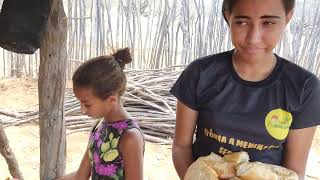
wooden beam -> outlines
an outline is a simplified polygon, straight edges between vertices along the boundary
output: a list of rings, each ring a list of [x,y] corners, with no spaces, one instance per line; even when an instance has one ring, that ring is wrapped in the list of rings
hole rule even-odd
[[[42,44],[40,48],[40,62],[38,86],[39,92],[39,113],[40,135],[40,180],[46,180],[53,179],[64,174],[65,170],[66,148],[66,136],[64,106],[64,97],[66,78],[66,69],[67,53],[66,49],[67,31],[67,19],[63,7],[62,0],[52,0],[52,4],[50,13],[47,24],[47,28],[43,38]]]

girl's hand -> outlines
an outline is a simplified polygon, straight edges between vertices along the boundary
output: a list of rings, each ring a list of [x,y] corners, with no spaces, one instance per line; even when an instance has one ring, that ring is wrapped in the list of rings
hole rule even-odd
[[[294,171],[298,174],[299,178],[299,180],[303,180],[305,176],[305,170],[310,148],[312,143],[313,138],[316,130],[316,126],[307,128],[299,129],[291,129],[287,138],[285,147],[284,154],[283,166]]]
[[[182,102],[178,100],[177,103],[176,120],[174,138],[173,140],[172,157],[175,168],[180,178],[183,179],[188,168],[193,162],[192,151],[192,147],[193,137],[195,130],[198,115],[198,111],[196,111],[183,104]]]
[[[89,148],[86,149],[88,150],[86,150],[80,165],[77,171],[74,172],[67,175],[56,178],[55,180],[89,180],[89,179],[91,175],[91,165],[89,156],[88,151],[89,153]]]

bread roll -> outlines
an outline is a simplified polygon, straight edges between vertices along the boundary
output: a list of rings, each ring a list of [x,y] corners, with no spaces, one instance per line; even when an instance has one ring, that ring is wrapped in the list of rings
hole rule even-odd
[[[244,163],[240,163],[237,167],[237,176],[241,178],[243,180],[298,180],[298,177],[296,173],[290,170],[283,167],[264,163],[258,162],[246,162]]]
[[[198,160],[193,163],[192,164],[188,169],[185,175],[184,180],[219,180],[218,178],[218,174],[203,161],[204,160],[199,158]]]
[[[226,179],[233,177],[236,175],[236,163],[230,162],[225,161],[222,157],[214,153],[211,153],[210,155],[198,158],[199,161],[203,161],[212,169],[217,173],[219,178]]]
[[[277,177],[277,175],[268,168],[267,168],[261,164],[263,163],[257,162],[245,162],[247,163],[242,163],[237,166],[237,176],[241,178],[243,180],[278,180]]]
[[[248,154],[245,152],[236,152],[238,153],[233,153],[222,157],[214,153],[211,153],[210,155],[198,158],[198,160],[193,163],[188,169],[185,178],[189,178],[194,177],[192,178],[198,177],[199,180],[201,180],[200,176],[204,174],[210,173],[214,175],[214,177],[222,179],[228,179],[232,178],[236,176],[236,165],[241,162],[246,162],[250,159],[249,158]],[[209,168],[213,171],[209,171],[208,169]],[[202,173],[198,172],[200,171],[204,171]]]
[[[185,176],[184,180],[217,180],[221,179],[236,180],[298,180],[298,177],[296,173],[290,170],[283,167],[264,163],[258,162],[249,162],[249,157],[247,152],[237,152],[226,155],[223,157],[213,153],[207,156],[201,157],[196,161],[189,167]]]
[[[242,152],[237,152],[228,154],[223,157],[224,160],[228,162],[231,162],[237,164],[244,162],[248,162],[249,160],[249,156],[247,152],[241,151]]]
[[[293,171],[283,167],[275,165],[270,165],[271,170],[277,174],[279,177],[280,175],[280,180],[298,180],[298,175]]]
[[[242,180],[238,177],[233,177],[229,179],[227,180]]]
[[[224,161],[216,161],[218,162],[207,161],[207,165],[211,168],[217,173],[219,178],[226,179],[231,178],[236,176],[236,165],[237,164]]]

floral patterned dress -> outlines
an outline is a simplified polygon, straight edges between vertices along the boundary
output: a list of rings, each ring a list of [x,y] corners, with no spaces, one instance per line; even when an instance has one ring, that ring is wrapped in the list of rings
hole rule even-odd
[[[123,159],[118,148],[118,143],[121,136],[125,131],[129,129],[134,128],[140,129],[137,123],[133,120],[129,119],[125,119],[111,123],[107,123],[106,121],[102,120],[98,121],[94,127],[91,133],[89,143],[89,155],[91,162],[92,169],[91,173],[92,180],[119,180],[124,179],[124,166]]]

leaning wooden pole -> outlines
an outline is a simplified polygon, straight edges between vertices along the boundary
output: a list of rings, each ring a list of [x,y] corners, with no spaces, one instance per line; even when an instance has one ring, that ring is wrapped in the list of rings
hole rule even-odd
[[[39,113],[40,135],[40,180],[50,180],[55,178],[55,177],[63,175],[65,171],[66,147],[66,133],[64,115],[64,98],[66,78],[67,47],[67,19],[63,7],[62,0],[52,0],[52,4],[50,14],[48,19],[47,26],[40,49],[40,62],[38,86],[39,92]]]
[[[9,171],[12,177],[17,179],[22,180],[24,179],[20,170],[19,169],[17,161],[14,154],[11,149],[9,145],[9,142],[3,128],[1,121],[0,122],[0,152],[6,161],[8,165]]]

